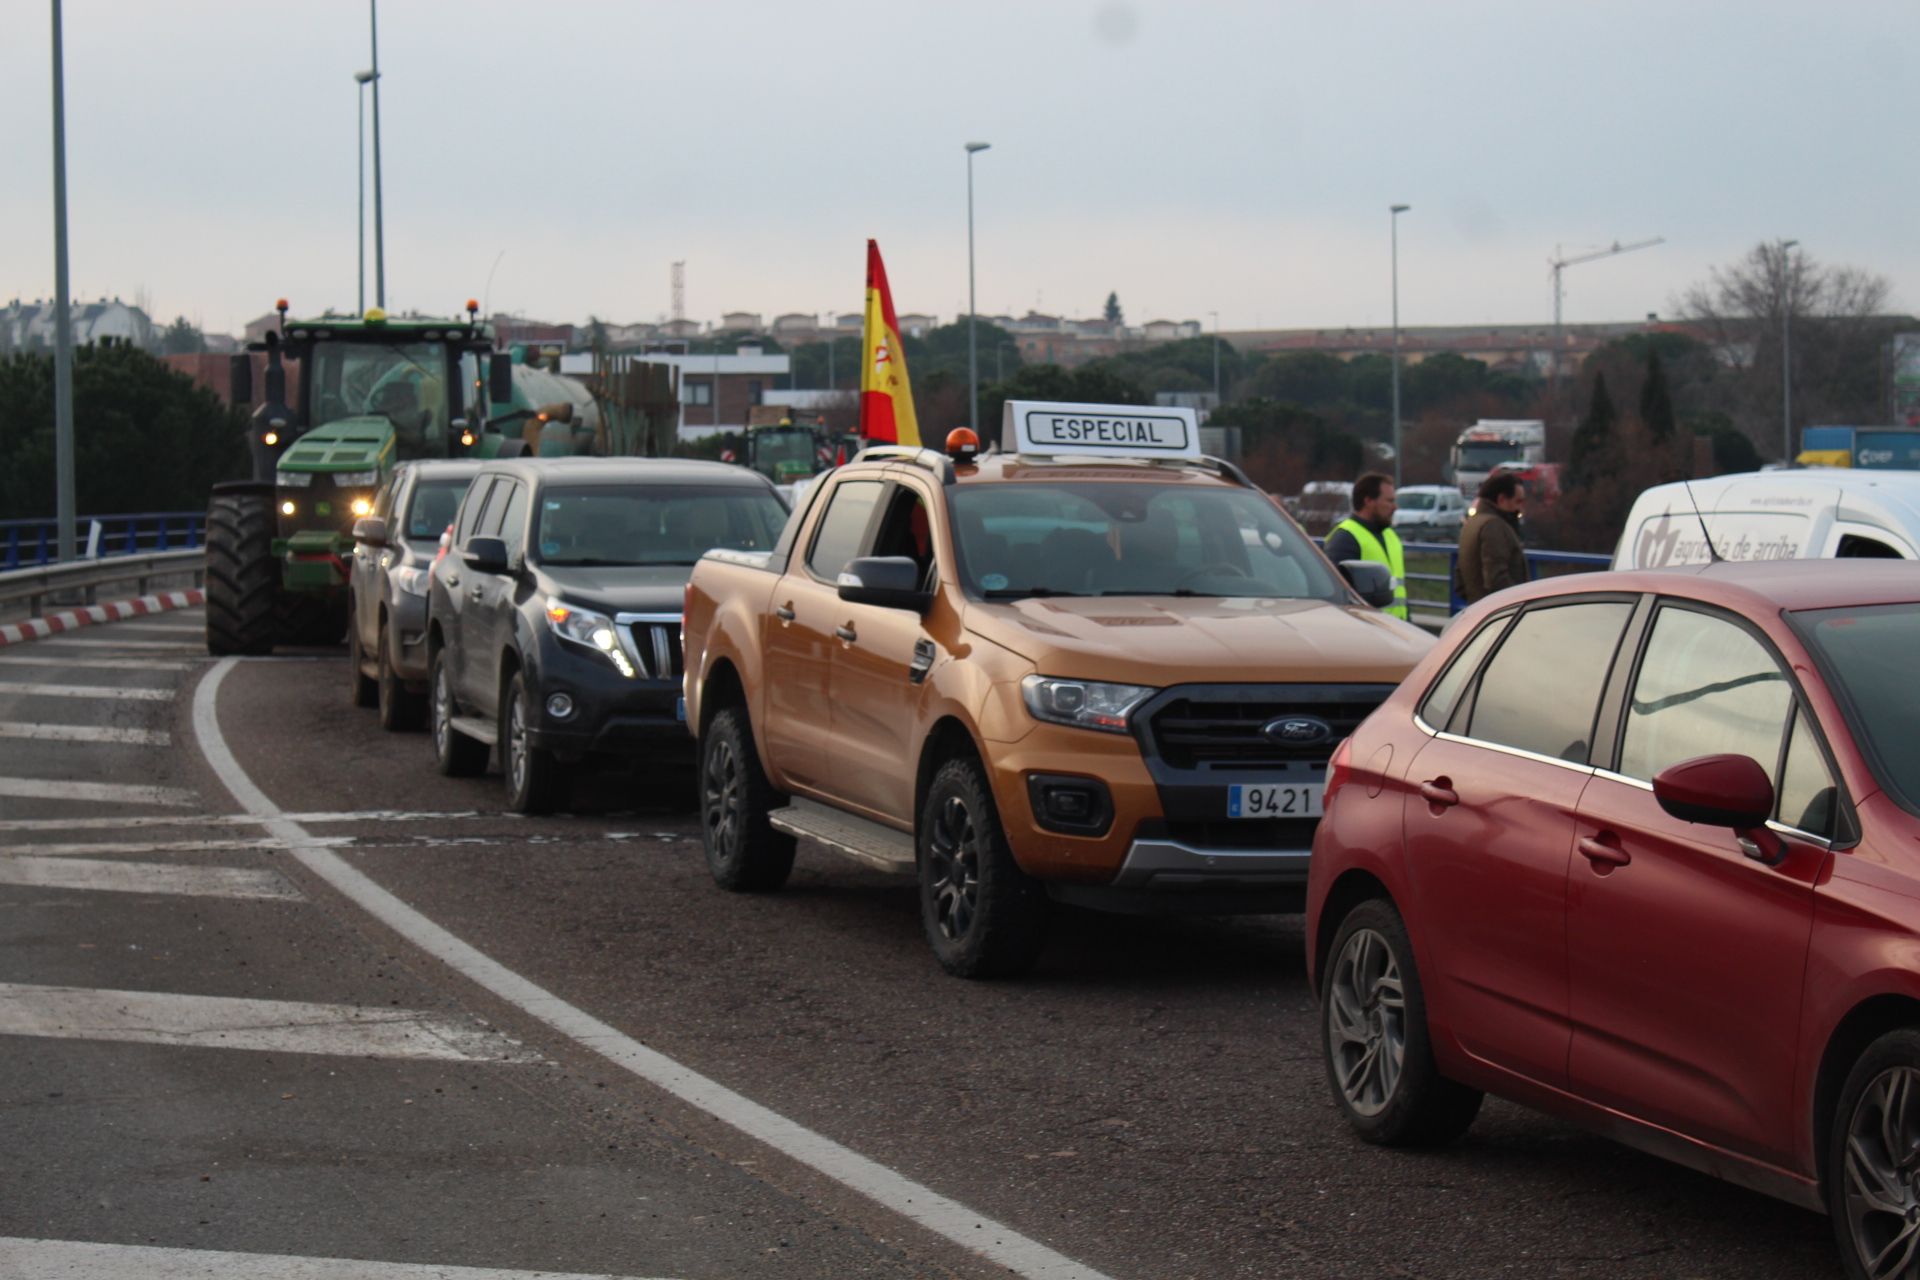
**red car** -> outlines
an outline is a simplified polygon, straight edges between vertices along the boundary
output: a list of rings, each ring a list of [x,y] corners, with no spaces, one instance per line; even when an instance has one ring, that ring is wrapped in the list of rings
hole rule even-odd
[[[1849,1275],[1920,1278],[1920,569],[1903,562],[1806,560],[1555,578],[1496,594],[1461,616],[1424,662],[1333,755],[1310,870],[1307,932],[1332,1092],[1363,1139],[1386,1145],[1440,1144],[1464,1133],[1488,1091],[1572,1120],[1693,1167],[1831,1215]]]

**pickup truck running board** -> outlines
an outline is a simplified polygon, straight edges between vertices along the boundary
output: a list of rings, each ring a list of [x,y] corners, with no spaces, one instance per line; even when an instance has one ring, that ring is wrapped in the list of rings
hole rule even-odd
[[[914,842],[910,834],[803,799],[795,799],[789,807],[771,812],[769,822],[773,828],[799,838],[811,840],[878,870],[896,874],[913,875],[916,869]]]
[[[454,716],[449,720],[450,727],[467,737],[484,743],[490,746],[496,745],[498,733],[496,724],[488,719],[472,716]]]

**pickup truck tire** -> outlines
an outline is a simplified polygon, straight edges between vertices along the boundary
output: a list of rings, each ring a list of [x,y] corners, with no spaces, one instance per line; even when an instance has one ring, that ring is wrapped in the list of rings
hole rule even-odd
[[[458,710],[451,691],[451,676],[443,648],[434,654],[430,672],[431,728],[438,769],[443,776],[458,777],[477,776],[485,771],[492,750],[486,743],[463,734],[451,724]]]
[[[699,787],[702,828],[709,870],[718,886],[733,892],[765,892],[780,889],[790,875],[795,856],[795,837],[772,829],[768,817],[784,800],[766,776],[758,758],[745,708],[729,707],[715,715],[702,737]]]
[[[1047,930],[1048,902],[1040,885],[1019,868],[1011,853],[981,764],[967,755],[940,765],[929,787],[919,823],[918,862],[923,925],[937,960],[948,973],[965,978],[1015,977],[1031,968],[1043,947]]]
[[[554,809],[560,791],[560,764],[552,752],[532,745],[529,737],[538,709],[529,694],[524,673],[516,672],[509,683],[501,710],[500,738],[503,770],[507,787],[509,809],[525,815],[547,814]]]
[[[356,612],[350,604],[349,610],[348,663],[351,704],[357,708],[371,708],[378,705],[378,687],[376,681],[365,675],[364,668],[364,655]]]

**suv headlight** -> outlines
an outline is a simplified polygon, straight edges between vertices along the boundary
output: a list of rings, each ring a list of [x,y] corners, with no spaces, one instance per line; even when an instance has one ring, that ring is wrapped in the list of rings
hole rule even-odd
[[[423,568],[411,566],[395,566],[390,571],[390,577],[398,588],[405,594],[423,598],[428,595],[429,585],[428,571]]]
[[[1127,733],[1129,714],[1158,690],[1148,687],[1041,676],[1036,674],[1026,677],[1021,684],[1024,703],[1032,716],[1043,721],[1116,733]]]
[[[545,613],[550,629],[563,640],[591,649],[607,659],[628,679],[636,675],[633,665],[621,648],[613,620],[601,613],[570,604],[556,597],[548,597]]]

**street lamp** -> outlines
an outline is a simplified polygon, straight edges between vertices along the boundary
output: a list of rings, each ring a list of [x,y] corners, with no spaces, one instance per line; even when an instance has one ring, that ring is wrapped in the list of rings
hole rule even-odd
[[[373,121],[375,232],[376,266],[376,305],[385,309],[384,282],[384,254],[379,81],[377,46],[377,0],[369,0],[370,20],[371,66],[365,74],[372,85]]]
[[[1392,387],[1392,442],[1394,453],[1393,475],[1396,491],[1400,486],[1402,475],[1402,439],[1400,393],[1401,338],[1398,314],[1397,281],[1397,216],[1411,209],[1409,204],[1395,204],[1390,206],[1390,220],[1392,251],[1392,314],[1393,336]]]
[[[1219,314],[1217,310],[1208,312],[1213,321],[1214,336],[1213,351],[1213,378],[1215,402],[1214,407],[1217,412],[1221,402],[1220,346],[1219,323]]]
[[[984,142],[969,142],[964,145],[967,156],[967,200],[969,281],[968,324],[969,356],[969,412],[970,424],[978,433],[979,421],[975,283],[973,194],[973,158],[976,153],[988,149],[991,144]]]
[[[1783,465],[1792,463],[1794,456],[1791,437],[1790,378],[1790,322],[1793,288],[1792,262],[1790,252],[1800,242],[1790,239],[1780,243],[1781,272],[1783,414]]]
[[[354,72],[354,79],[359,87],[357,131],[358,155],[357,177],[358,181],[358,216],[357,221],[358,243],[358,314],[365,314],[365,129],[366,86],[375,80],[376,73],[370,70]]]

